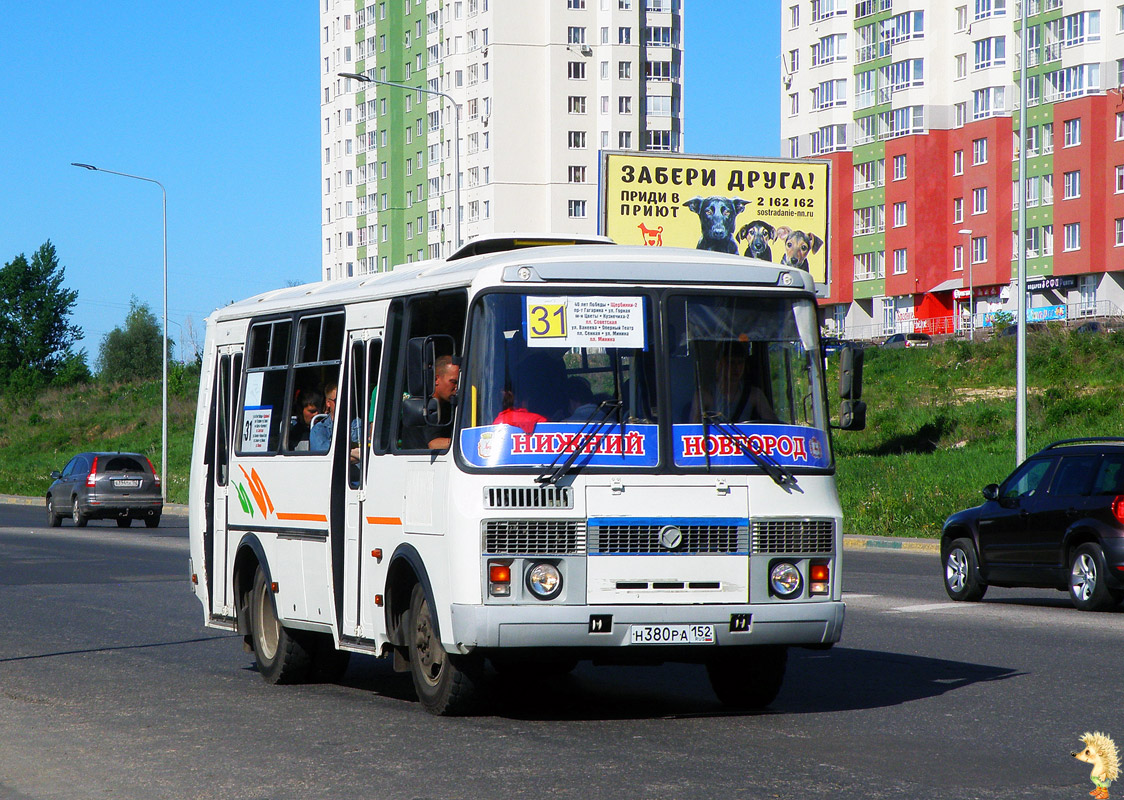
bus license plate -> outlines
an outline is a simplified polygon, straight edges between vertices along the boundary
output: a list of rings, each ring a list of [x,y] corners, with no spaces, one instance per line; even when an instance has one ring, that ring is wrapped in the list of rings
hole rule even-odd
[[[140,485],[140,479],[113,479],[113,485],[117,488],[138,488]]]
[[[716,642],[714,625],[708,624],[676,625],[632,625],[630,631],[630,644],[712,644]]]

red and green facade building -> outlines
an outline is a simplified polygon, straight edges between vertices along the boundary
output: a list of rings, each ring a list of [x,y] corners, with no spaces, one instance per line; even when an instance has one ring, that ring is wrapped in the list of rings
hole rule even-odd
[[[971,306],[976,328],[990,326],[994,312],[1017,310],[1018,199],[1026,193],[1026,258],[1031,319],[1045,320],[1124,315],[1124,95],[1124,6],[1066,0],[1028,0],[1026,183],[1020,190],[1018,154],[1022,32],[1014,0],[954,0],[950,3],[871,0],[848,2],[782,0],[782,154],[827,159],[832,163],[832,211],[828,243],[832,273],[824,310],[829,330],[848,337],[873,339],[894,332],[966,333]]]

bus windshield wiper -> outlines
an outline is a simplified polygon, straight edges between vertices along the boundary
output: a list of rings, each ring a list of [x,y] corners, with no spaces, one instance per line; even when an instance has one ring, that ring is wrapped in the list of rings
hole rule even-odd
[[[546,471],[536,477],[535,482],[541,485],[546,484],[554,485],[568,472],[579,455],[608,422],[612,416],[612,411],[617,410],[618,414],[623,404],[620,399],[607,399],[598,404],[583,423],[576,436],[578,440],[565,460],[561,464],[557,463],[563,454],[559,453]],[[585,434],[586,429],[599,413],[603,414],[590,431]]]
[[[765,454],[756,452],[743,441],[748,436],[736,424],[732,423],[719,412],[703,411],[702,418],[705,426],[710,425],[732,440],[742,453],[770,476],[775,483],[783,488],[796,486],[797,481],[793,474],[771,457]],[[704,452],[708,451],[704,444]]]

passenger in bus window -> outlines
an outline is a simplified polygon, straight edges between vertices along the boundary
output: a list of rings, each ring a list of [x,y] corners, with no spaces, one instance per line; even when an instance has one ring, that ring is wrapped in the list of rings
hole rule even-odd
[[[505,424],[520,428],[527,434],[531,434],[538,423],[547,421],[547,417],[530,411],[524,407],[516,407],[514,392],[510,389],[504,389],[502,397],[502,409],[495,419],[493,424]]]
[[[299,414],[294,418],[290,426],[288,442],[290,450],[297,450],[302,451],[309,450],[309,437],[311,428],[317,416],[323,413],[324,403],[324,394],[318,388],[307,388],[300,391],[297,400],[297,405],[300,410]]]
[[[459,383],[460,368],[451,355],[444,355],[437,358],[435,365],[435,384],[432,396],[437,399],[440,411],[439,419],[447,422],[436,425],[426,425],[416,428],[402,428],[402,446],[407,449],[447,450],[450,446],[453,426],[453,407]]]
[[[583,377],[576,374],[566,379],[565,387],[568,403],[568,415],[562,422],[586,422],[599,406],[595,401],[589,381]]]
[[[334,418],[337,406],[338,384],[333,381],[326,384],[324,395],[325,413],[312,425],[309,437],[309,451],[323,453],[329,451],[334,427]],[[353,463],[359,461],[359,422],[356,418],[351,425],[351,436],[350,459]]]

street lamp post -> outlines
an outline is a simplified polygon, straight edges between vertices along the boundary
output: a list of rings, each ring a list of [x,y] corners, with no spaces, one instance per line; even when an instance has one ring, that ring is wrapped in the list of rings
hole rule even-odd
[[[162,418],[161,485],[162,499],[167,500],[167,482],[166,477],[168,454],[168,335],[167,331],[168,321],[168,279],[167,256],[167,214],[166,189],[160,181],[150,178],[101,168],[88,164],[72,162],[73,166],[153,183],[161,188],[163,199],[163,299],[162,375]]]
[[[970,341],[974,341],[974,286],[973,273],[974,269],[971,259],[970,249],[972,229],[960,229],[958,233],[965,236],[967,241],[967,245],[964,256],[968,260],[969,282],[969,337]]]
[[[340,72],[338,76],[352,79],[362,82],[395,87],[442,97],[448,100],[454,108],[454,139],[453,143],[454,203],[454,251],[461,246],[460,195],[460,148],[459,119],[461,111],[461,105],[448,93],[421,87],[415,87],[400,83],[376,79],[360,73],[352,73]]]

